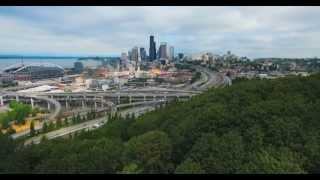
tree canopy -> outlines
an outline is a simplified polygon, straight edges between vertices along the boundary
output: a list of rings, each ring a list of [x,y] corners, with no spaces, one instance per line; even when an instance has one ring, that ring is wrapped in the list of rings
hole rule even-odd
[[[0,147],[7,147],[1,150],[0,155],[3,159],[0,164],[0,172],[57,173],[195,173],[319,173],[320,165],[320,120],[320,73],[306,77],[292,76],[270,80],[239,80],[229,87],[211,89],[185,102],[171,102],[166,106],[147,113],[139,117],[111,117],[107,123],[95,131],[83,132],[71,139],[60,139],[44,141],[37,145],[23,147],[4,136],[0,136]]]

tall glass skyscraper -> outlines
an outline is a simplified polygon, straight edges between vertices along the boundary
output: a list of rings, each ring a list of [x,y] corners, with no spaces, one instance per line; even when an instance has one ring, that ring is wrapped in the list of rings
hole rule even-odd
[[[149,57],[150,61],[152,61],[156,59],[156,44],[154,40],[154,36],[150,36],[150,42],[149,53]]]

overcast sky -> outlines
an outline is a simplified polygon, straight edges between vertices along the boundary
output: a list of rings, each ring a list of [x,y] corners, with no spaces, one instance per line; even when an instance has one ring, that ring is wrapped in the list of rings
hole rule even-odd
[[[251,58],[260,57],[309,57],[320,56],[320,20],[320,7],[186,7],[154,7],[150,6],[142,7],[119,7],[0,7],[0,54],[38,54],[61,55],[104,55],[109,54],[118,55],[122,52],[126,52],[134,46],[143,46],[149,49],[148,38],[150,34],[156,35],[157,47],[161,41],[174,46],[176,52],[193,53],[208,51],[219,54],[224,53],[228,50],[240,56],[247,56]]]

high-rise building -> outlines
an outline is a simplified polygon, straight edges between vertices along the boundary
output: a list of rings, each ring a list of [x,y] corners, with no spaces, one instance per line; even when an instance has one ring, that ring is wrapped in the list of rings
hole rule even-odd
[[[145,61],[147,57],[146,51],[145,48],[141,47],[140,50],[140,56],[142,61]]]
[[[181,60],[184,58],[184,54],[183,53],[179,53],[178,55],[178,59]]]
[[[154,40],[154,36],[150,36],[150,42],[149,53],[149,57],[150,61],[152,61],[156,59],[156,44]]]
[[[167,43],[163,42],[162,42],[159,48],[159,53],[160,59],[168,59],[167,47]]]
[[[121,69],[125,67],[127,67],[128,63],[128,60],[127,53],[123,52],[125,53],[121,53],[120,62],[120,67]]]
[[[131,52],[131,57],[132,55],[131,60],[135,65],[135,70],[139,69],[138,68],[139,58],[140,60],[139,53],[139,48],[138,47],[134,47]]]
[[[77,73],[82,73],[84,68],[83,64],[81,64],[83,63],[78,61],[74,63],[74,71]]]
[[[124,61],[128,60],[127,53],[123,52],[122,54],[121,52],[121,60]]]
[[[132,58],[132,53],[129,49],[128,54],[128,58],[131,62]]]
[[[169,51],[169,58],[172,62],[174,59],[174,47],[172,46],[170,46]]]
[[[159,48],[159,60],[162,65],[166,65],[168,62],[168,57],[167,44],[164,42],[162,42]]]
[[[138,61],[139,57],[139,48],[138,47],[134,47],[131,52],[131,61]]]
[[[160,59],[160,45],[156,53],[156,59]]]

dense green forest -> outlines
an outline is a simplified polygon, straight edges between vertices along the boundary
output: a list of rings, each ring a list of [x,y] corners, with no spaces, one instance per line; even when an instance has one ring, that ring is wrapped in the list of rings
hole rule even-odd
[[[19,173],[320,173],[320,73],[307,77],[293,76],[271,80],[237,80],[231,87],[212,89],[185,102],[173,102],[137,118],[129,116],[125,118],[114,116],[101,128],[94,131],[81,133],[71,139],[44,140],[38,145],[33,145],[25,147],[1,134],[0,137],[0,172]]]

